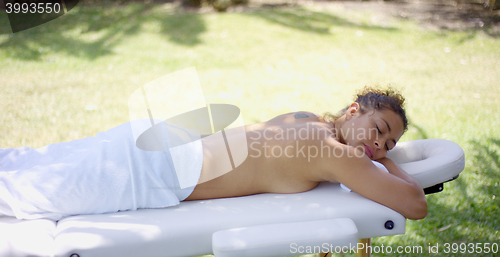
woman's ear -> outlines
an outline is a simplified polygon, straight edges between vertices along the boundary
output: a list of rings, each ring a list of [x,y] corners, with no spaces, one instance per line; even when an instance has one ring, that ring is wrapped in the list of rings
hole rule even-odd
[[[350,119],[359,111],[360,107],[358,103],[354,102],[355,103],[352,103],[349,107],[346,112],[346,119],[348,120]]]

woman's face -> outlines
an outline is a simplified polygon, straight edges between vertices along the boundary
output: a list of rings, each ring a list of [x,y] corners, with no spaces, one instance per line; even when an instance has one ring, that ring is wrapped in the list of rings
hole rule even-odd
[[[355,103],[350,106],[346,113],[346,119],[340,129],[339,138],[341,143],[356,147],[362,147],[369,158],[375,160],[385,157],[388,151],[394,148],[396,144],[404,132],[404,126],[402,118],[394,112],[390,110],[368,110],[365,114],[361,114],[358,103]]]

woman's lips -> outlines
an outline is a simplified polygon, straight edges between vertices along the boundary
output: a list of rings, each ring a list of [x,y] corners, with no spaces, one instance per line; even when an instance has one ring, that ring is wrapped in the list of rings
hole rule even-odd
[[[365,144],[364,145],[365,149],[365,153],[367,154],[369,158],[373,158],[374,154],[374,153],[371,147],[370,147]]]

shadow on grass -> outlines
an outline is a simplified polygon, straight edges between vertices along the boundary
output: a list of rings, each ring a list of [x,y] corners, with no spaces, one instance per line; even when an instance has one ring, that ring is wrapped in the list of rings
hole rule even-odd
[[[93,60],[102,56],[113,54],[113,48],[128,36],[137,35],[143,28],[143,23],[159,23],[161,28],[158,32],[172,42],[183,45],[195,45],[201,43],[199,35],[205,31],[206,27],[200,16],[195,14],[161,13],[156,13],[151,10],[158,5],[150,4],[130,4],[122,5],[107,2],[90,5],[77,6],[74,10],[55,20],[34,28],[11,34],[8,18],[5,13],[0,13],[0,35],[11,35],[0,43],[0,49],[9,57],[18,59],[40,61],[44,51],[62,52],[72,56]]]
[[[445,185],[449,191],[447,195],[449,201],[440,200],[440,194],[433,195],[428,197],[430,216],[424,221],[430,225],[427,229],[428,231],[422,232],[430,242],[443,244],[448,243],[498,243],[500,224],[498,217],[500,217],[500,175],[500,139],[488,138],[480,140],[474,140],[469,142],[472,147],[466,158],[471,165],[466,168],[458,179]],[[498,256],[491,253],[480,256]]]
[[[473,151],[472,159],[475,170],[474,170],[480,180],[477,182],[481,182],[477,187],[477,192],[484,196],[488,200],[492,200],[491,202],[497,204],[485,205],[480,202],[478,203],[481,212],[492,215],[489,217],[500,217],[500,143],[500,139],[494,138],[489,138],[483,141],[472,141]],[[500,231],[500,222],[497,222],[496,230]],[[470,197],[473,201],[476,195],[471,195]],[[461,186],[465,188],[466,184]]]
[[[396,28],[362,24],[363,23],[356,23],[329,13],[308,10],[300,7],[290,9],[283,9],[279,8],[263,9],[249,14],[279,24],[296,29],[321,34],[326,34],[330,33],[330,28],[333,24],[335,26],[352,27],[369,30],[377,30],[396,31]]]
[[[498,252],[491,252],[491,244],[496,243],[499,247],[500,229],[500,196],[500,139],[494,138],[486,138],[477,140],[470,140],[466,151],[467,166],[458,179],[444,184],[444,192],[427,196],[428,208],[428,216],[423,220],[407,222],[407,234],[396,236],[396,240],[385,238],[375,239],[373,245],[392,244],[393,249],[398,246],[414,245],[423,247],[423,252],[419,254],[405,254],[405,256],[498,256]],[[469,251],[470,243],[490,243],[490,253],[461,253],[461,248],[469,247],[464,250]],[[444,254],[445,242],[450,244],[450,251],[453,243],[459,252]],[[439,254],[429,254],[429,246],[439,245]],[[401,256],[393,253],[379,256]]]
[[[396,17],[403,19],[412,19],[416,20],[420,23],[438,29],[437,35],[445,35],[449,32],[454,32],[461,31],[468,33],[457,41],[463,43],[476,37],[481,32],[493,38],[500,38],[500,30],[498,30],[500,24],[500,13],[496,11],[491,12],[485,9],[483,5],[470,1],[463,1],[457,5],[442,4],[445,2],[435,1],[430,1],[422,2],[417,5],[404,1],[395,1],[400,3],[386,6],[396,9],[398,14]]]
[[[164,12],[159,4],[115,4],[111,2],[104,2],[78,6],[70,12],[55,20],[31,29],[12,34],[6,13],[0,13],[0,35],[10,35],[0,41],[0,50],[9,57],[18,59],[40,61],[46,51],[61,52],[69,55],[91,60],[107,55],[113,54],[114,47],[129,36],[135,35],[141,32],[146,24],[160,24],[159,34],[164,36],[168,40],[177,44],[191,46],[203,43],[199,35],[207,30],[201,14],[194,12],[186,12],[180,7]],[[291,9],[274,9],[265,8],[248,14],[288,27],[313,33],[324,34],[330,33],[329,29],[332,25],[354,27],[362,29],[393,31],[397,29],[355,23],[328,13],[307,10],[303,8],[298,7]]]
[[[428,21],[436,26],[443,31],[464,31],[468,32],[468,35],[462,38],[460,44],[475,37],[481,31],[493,38],[500,38],[500,31],[494,28],[499,26],[500,22],[500,15],[497,13],[491,13],[478,6],[470,7],[473,5],[465,6],[466,7],[461,9],[449,8],[444,8],[437,6],[428,10],[427,13],[433,18]]]

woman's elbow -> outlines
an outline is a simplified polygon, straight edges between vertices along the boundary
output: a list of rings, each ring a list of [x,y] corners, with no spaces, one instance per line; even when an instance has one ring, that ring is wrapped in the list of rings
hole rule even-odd
[[[411,211],[410,211],[405,215],[404,216],[409,219],[416,220],[422,219],[426,217],[428,212],[426,198],[425,200],[425,196],[422,197],[422,198],[414,202],[411,207]]]

